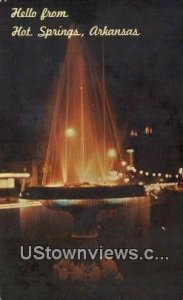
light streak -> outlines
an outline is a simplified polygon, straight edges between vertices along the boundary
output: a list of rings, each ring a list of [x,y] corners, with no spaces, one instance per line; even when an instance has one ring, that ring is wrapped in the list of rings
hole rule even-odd
[[[0,210],[13,209],[17,209],[24,208],[33,207],[42,206],[40,202],[38,201],[32,201],[24,200],[22,203],[22,198],[20,202],[12,203],[6,203],[0,204]],[[27,203],[24,202],[26,201]]]

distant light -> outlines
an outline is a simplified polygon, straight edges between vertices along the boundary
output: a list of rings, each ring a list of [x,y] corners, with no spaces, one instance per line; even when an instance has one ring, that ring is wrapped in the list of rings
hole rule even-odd
[[[127,183],[131,180],[127,177],[125,179],[124,177],[124,182]]]
[[[152,173],[152,176],[155,177],[156,175],[156,173]]]
[[[12,178],[28,178],[30,177],[30,173],[10,173],[2,172],[4,173],[0,173],[0,178],[7,178],[5,179]]]
[[[165,178],[168,178],[170,176],[167,174],[165,174]]]
[[[66,136],[70,138],[74,137],[76,133],[74,129],[70,127],[71,128],[67,128],[66,131]]]
[[[145,175],[148,176],[149,176],[149,172],[145,172]]]
[[[130,135],[133,136],[135,135],[135,131],[133,130],[131,130]]]
[[[127,151],[126,149],[127,153],[134,153],[134,149],[127,149]]]
[[[154,188],[155,191],[158,192],[161,190],[161,186],[158,184],[156,184],[156,186]]]
[[[143,170],[140,170],[139,173],[140,174],[142,175],[144,173]]]
[[[115,158],[117,156],[117,152],[116,149],[112,148],[108,150],[107,153],[108,157],[113,158]]]
[[[183,175],[183,168],[179,168],[179,174],[182,175]]]
[[[144,185],[144,183],[142,182],[137,183],[140,185]]]
[[[126,161],[122,161],[121,164],[124,168],[127,164],[127,162]]]
[[[138,132],[137,131],[132,129],[130,132],[130,135],[133,136],[138,136]]]
[[[136,172],[136,170],[134,166],[128,165],[126,168],[127,172],[128,171]]]
[[[152,128],[148,126],[146,126],[145,129],[145,134],[147,135],[151,135],[152,133]]]
[[[171,176],[173,175],[169,174],[169,178],[173,177]]]
[[[161,177],[162,174],[160,173],[158,173],[158,177]]]
[[[174,176],[177,178],[179,178],[179,175],[177,174]]]
[[[133,171],[134,167],[129,165],[126,167],[127,171]]]

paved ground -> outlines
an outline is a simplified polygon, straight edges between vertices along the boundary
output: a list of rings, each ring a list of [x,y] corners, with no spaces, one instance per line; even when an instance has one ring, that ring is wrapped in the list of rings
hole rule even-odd
[[[183,214],[182,205],[169,205],[162,207],[157,206],[151,207],[148,201],[134,204],[126,204],[116,209],[99,211],[97,220],[99,225],[100,237],[91,241],[74,240],[70,238],[73,228],[73,218],[68,212],[57,212],[48,210],[42,207],[35,207],[0,210],[0,290],[3,300],[47,300],[87,299],[104,300],[117,299],[132,300],[183,300],[182,280],[183,276],[183,242],[182,238],[183,230]],[[65,265],[58,280],[53,271],[54,267],[59,262],[51,261],[24,261],[20,259],[20,245],[43,245],[58,248],[74,248],[89,247],[93,249],[101,245],[105,248],[137,248],[141,250],[145,248],[153,248],[157,255],[168,256],[170,260],[158,261],[134,261],[126,260],[114,261],[108,266],[103,268],[100,262],[96,261],[93,266],[88,260],[81,263],[75,262],[69,266]],[[87,221],[84,212],[81,216],[84,225]],[[73,276],[67,277],[67,272]],[[97,272],[101,272],[99,278]]]

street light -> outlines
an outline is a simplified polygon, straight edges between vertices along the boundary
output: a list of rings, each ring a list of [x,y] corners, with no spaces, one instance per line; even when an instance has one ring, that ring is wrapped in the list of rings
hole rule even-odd
[[[121,164],[124,168],[127,164],[127,162],[126,161],[122,161]]]
[[[127,149],[126,151],[128,154],[129,165],[132,166],[134,166],[134,149]]]
[[[70,127],[66,129],[66,133],[65,131],[67,137],[70,138],[74,137],[76,133],[74,129],[74,128],[73,128]]]
[[[117,154],[117,153],[116,149],[112,148],[110,148],[109,150],[108,148],[107,154],[109,158],[116,158]]]

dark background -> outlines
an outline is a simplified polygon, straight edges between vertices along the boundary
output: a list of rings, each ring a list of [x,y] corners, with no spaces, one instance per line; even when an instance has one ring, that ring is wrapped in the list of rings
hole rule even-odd
[[[138,28],[142,34],[138,37],[119,37],[103,38],[86,37],[89,48],[94,57],[98,68],[102,66],[102,45],[104,41],[106,80],[112,106],[116,114],[119,129],[124,141],[124,147],[134,147],[136,151],[136,162],[139,167],[145,168],[155,171],[176,171],[182,165],[182,149],[183,139],[182,134],[183,118],[182,89],[183,85],[182,40],[182,1],[131,1],[88,1],[8,1],[0,4],[0,133],[0,169],[6,168],[9,162],[25,160],[42,159],[42,147],[46,145],[49,123],[49,116],[52,110],[52,94],[55,81],[58,75],[59,66],[63,61],[67,43],[67,38],[54,38],[43,40],[35,37],[29,38],[11,38],[12,26],[19,25],[31,26],[34,33],[42,24],[52,28],[63,24],[67,28],[72,21],[85,31],[93,25],[124,28]],[[69,19],[52,19],[42,22],[38,19],[10,19],[11,9],[13,7],[32,7],[39,11],[44,7],[60,10],[66,9],[70,15]],[[153,136],[146,136],[143,131],[147,125],[153,128]],[[138,137],[130,137],[130,129],[137,129]]]

